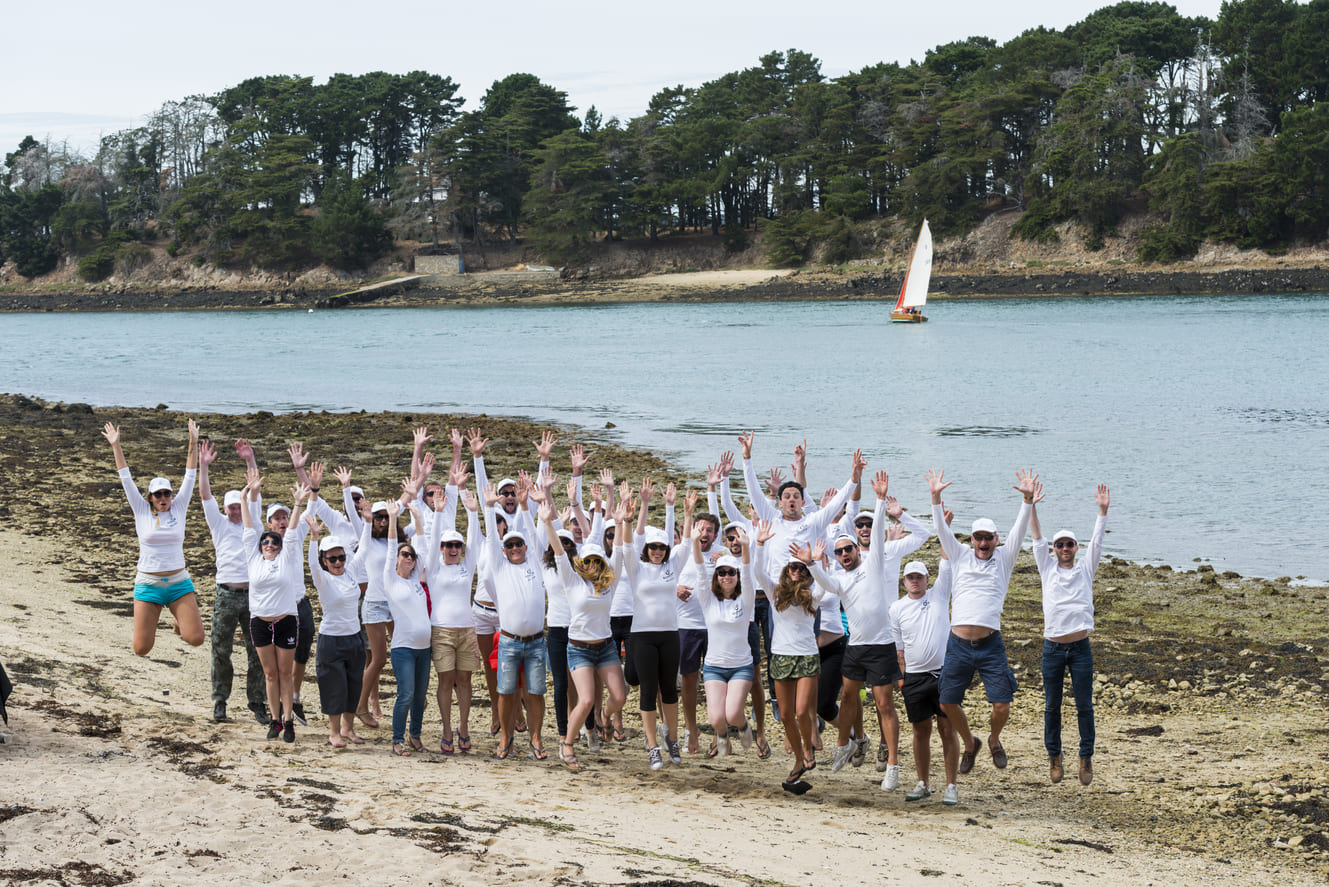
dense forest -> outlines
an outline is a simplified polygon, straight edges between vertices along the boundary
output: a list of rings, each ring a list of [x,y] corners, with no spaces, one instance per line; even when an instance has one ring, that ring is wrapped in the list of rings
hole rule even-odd
[[[154,239],[199,263],[266,268],[362,267],[404,240],[440,247],[522,238],[555,263],[576,262],[594,240],[709,231],[737,250],[759,229],[771,263],[797,266],[817,247],[828,262],[855,258],[864,224],[886,217],[929,221],[939,235],[963,234],[990,212],[1019,210],[1016,236],[1052,240],[1060,223],[1074,222],[1091,249],[1103,243],[1126,212],[1150,212],[1139,258],[1166,262],[1191,255],[1207,239],[1276,252],[1329,236],[1329,0],[1229,0],[1215,19],[1183,17],[1169,4],[1128,0],[1099,10],[1062,31],[1036,27],[1003,44],[978,36],[935,47],[919,62],[878,64],[829,80],[815,57],[791,48],[695,88],[665,88],[632,120],[605,119],[592,107],[579,119],[563,91],[521,72],[494,82],[471,111],[450,77],[430,73],[335,75],[323,83],[292,75],[254,77],[214,95],[168,101],[143,126],[106,135],[92,158],[27,137],[0,166],[0,256],[27,278],[51,271],[63,257],[77,257],[80,277],[93,282],[145,262]]]

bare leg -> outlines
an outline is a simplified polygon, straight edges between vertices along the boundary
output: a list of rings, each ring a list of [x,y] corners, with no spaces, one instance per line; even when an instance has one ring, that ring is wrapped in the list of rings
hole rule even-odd
[[[688,734],[687,750],[689,754],[696,754],[700,752],[700,739],[697,721],[698,689],[698,671],[681,675],[681,699],[685,724]]]
[[[912,745],[917,779],[927,785],[929,784],[930,762],[930,744],[932,725],[931,719],[912,724]],[[945,745],[943,736],[943,750]]]
[[[274,722],[281,723],[281,694],[278,659],[275,645],[269,644],[255,648],[263,669],[265,679],[268,707]]]
[[[377,726],[378,719],[382,716],[378,700],[378,686],[381,673],[387,662],[387,623],[374,623],[364,625],[369,642],[369,648],[361,695],[356,709],[367,726]]]
[[[276,655],[280,685],[280,696],[282,707],[282,718],[283,724],[293,718],[294,659],[295,649],[285,649],[277,648]]]
[[[453,738],[453,732],[451,722],[451,711],[453,690],[458,671],[438,672],[439,681],[436,693],[437,702],[440,712],[442,735],[443,742],[451,742]]]
[[[184,641],[192,646],[200,646],[203,642],[205,635],[197,600],[197,594],[189,593],[174,601],[168,606],[174,618],[176,631]],[[246,632],[249,627],[245,626]]]
[[[133,604],[134,618],[132,641],[133,652],[139,656],[146,656],[154,647],[157,626],[162,606],[144,601],[134,600]]]
[[[704,687],[706,695],[708,720],[714,732],[714,743],[718,744],[719,739],[727,734],[728,683],[720,680],[707,680]]]
[[[797,679],[795,699],[798,725],[802,731],[804,763],[815,759],[814,753],[815,713],[817,701],[818,681],[817,677],[806,677]]]
[[[469,721],[471,705],[472,687],[472,672],[458,669],[455,673],[455,682],[458,710],[458,729],[461,736],[469,738]]]
[[[797,680],[775,680],[774,685],[776,697],[780,710],[780,719],[785,735],[785,745],[794,756],[795,761],[790,775],[801,774],[804,769],[804,747],[797,714]]]
[[[879,724],[883,741],[888,746],[888,765],[898,765],[899,738],[900,727],[899,716],[894,703],[892,686],[888,684],[880,686],[874,686],[872,690],[876,704]]]
[[[989,743],[989,748],[995,747],[1000,748],[999,735],[1009,719],[1010,703],[991,703],[991,719]]]
[[[490,656],[492,652],[494,643],[492,635],[477,631],[477,641],[480,651],[487,689],[491,705],[491,724],[490,731],[491,735],[498,733],[500,728],[499,709],[499,699],[497,691],[496,673],[490,663]]]
[[[938,728],[942,742],[945,776],[948,785],[956,783],[958,776],[958,767],[960,751],[959,739],[955,731],[947,718],[938,716],[937,720]]]
[[[538,694],[527,692],[524,695],[527,718],[527,725],[530,732],[531,743],[535,749],[539,750],[543,749],[542,729],[546,703],[543,693]]]
[[[962,708],[956,704],[940,703],[940,708],[959,739],[961,752],[966,752],[973,749],[974,741],[967,718]]]
[[[843,747],[850,742],[850,731],[855,722],[861,723],[861,701],[860,692],[863,683],[843,678],[837,746]]]

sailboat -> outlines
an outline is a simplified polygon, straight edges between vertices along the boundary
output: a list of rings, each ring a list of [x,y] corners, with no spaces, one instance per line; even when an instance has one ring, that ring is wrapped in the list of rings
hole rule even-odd
[[[932,238],[926,218],[922,224],[917,242],[914,247],[904,281],[895,307],[891,313],[891,321],[901,323],[915,323],[924,322],[928,319],[921,312],[926,302],[932,266]]]

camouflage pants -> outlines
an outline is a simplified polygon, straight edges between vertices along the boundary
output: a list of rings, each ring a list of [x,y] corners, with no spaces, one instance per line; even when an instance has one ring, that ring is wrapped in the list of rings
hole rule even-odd
[[[247,655],[246,693],[249,707],[266,706],[266,683],[262,667],[249,634],[249,620],[248,593],[244,590],[232,590],[219,584],[215,592],[211,626],[211,674],[212,696],[214,702],[226,702],[231,694],[234,671],[231,660],[236,631],[240,629]]]

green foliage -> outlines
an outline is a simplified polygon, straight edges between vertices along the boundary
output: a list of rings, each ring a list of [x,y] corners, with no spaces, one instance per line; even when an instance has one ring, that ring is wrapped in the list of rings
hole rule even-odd
[[[773,267],[801,267],[810,257],[815,238],[814,228],[815,214],[806,211],[785,214],[759,223],[758,229],[762,236],[767,260]]]
[[[310,243],[313,254],[326,264],[342,270],[361,269],[390,250],[393,242],[382,218],[371,206],[360,183],[352,182],[345,176],[337,176],[325,183],[318,213],[310,226]]]
[[[100,248],[92,253],[81,258],[78,263],[78,276],[83,280],[90,282],[98,282],[110,276],[115,268],[115,257],[108,251]]]

